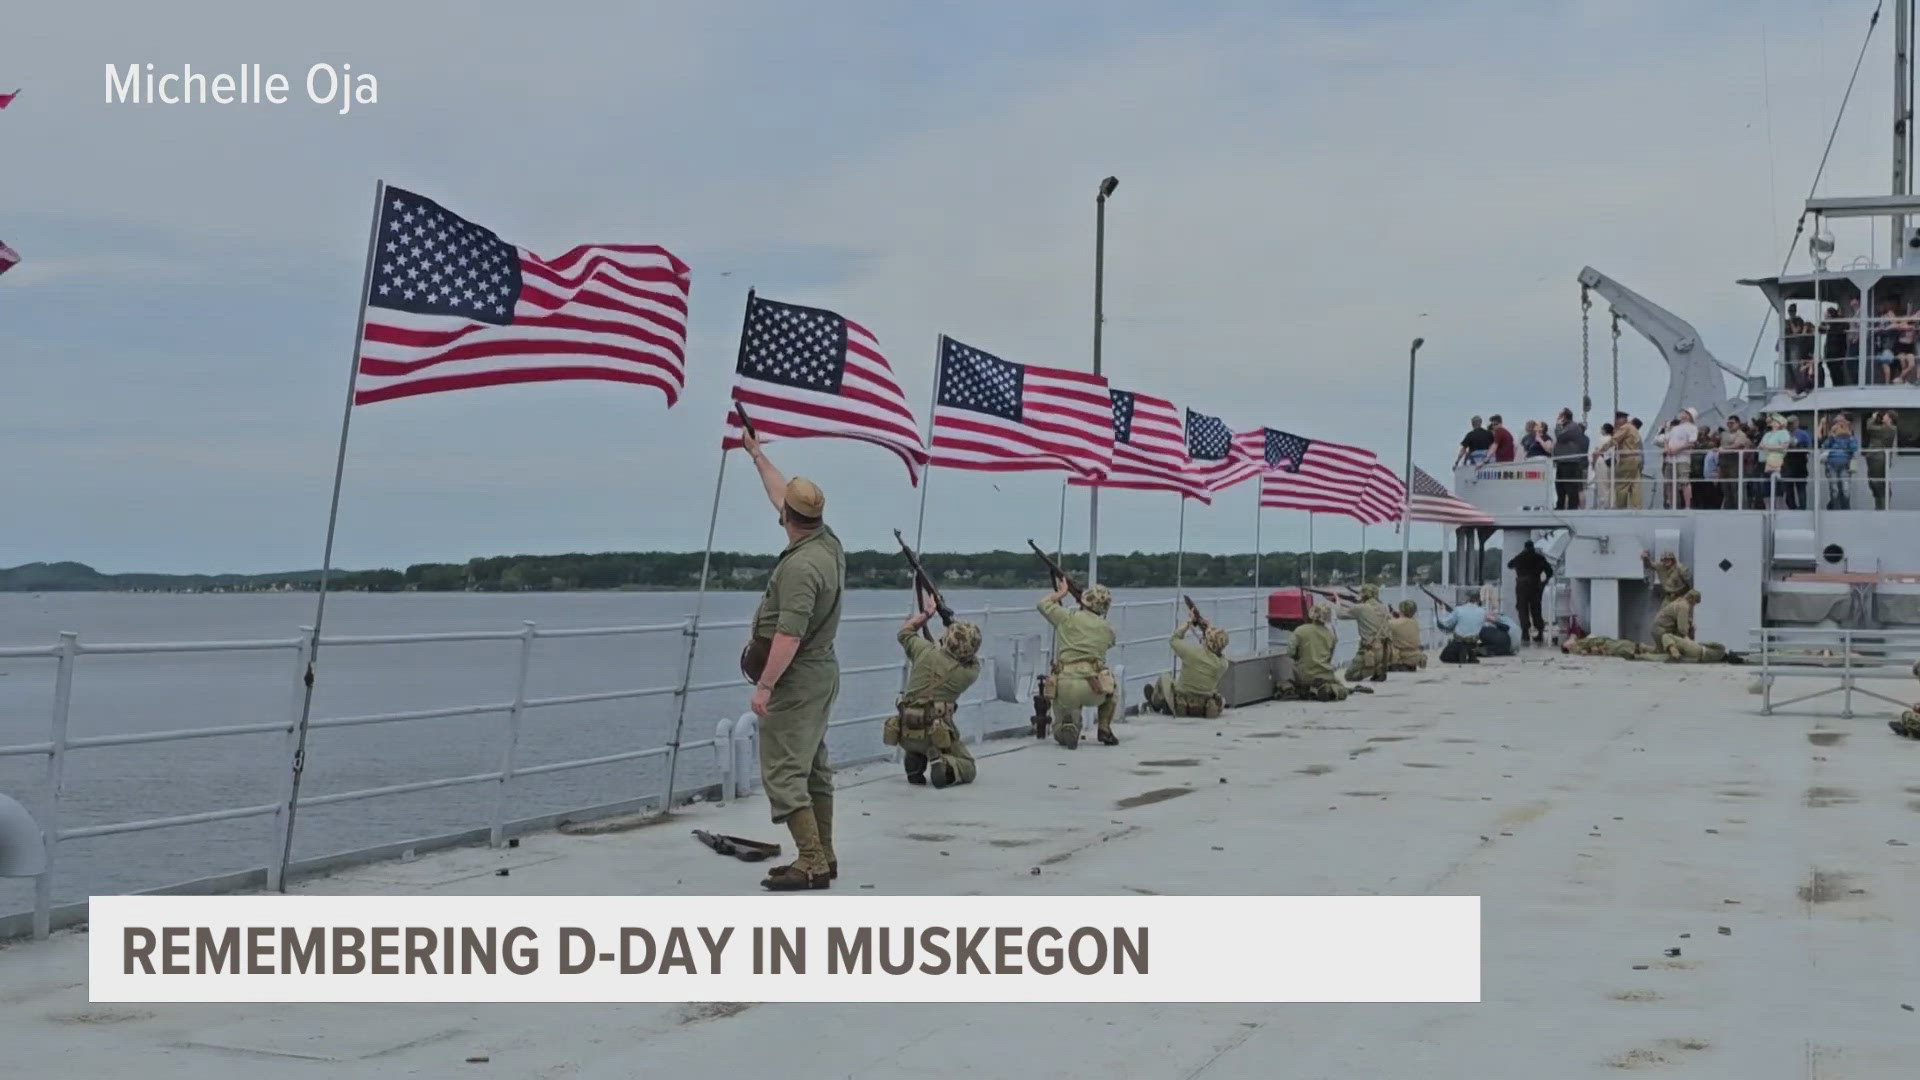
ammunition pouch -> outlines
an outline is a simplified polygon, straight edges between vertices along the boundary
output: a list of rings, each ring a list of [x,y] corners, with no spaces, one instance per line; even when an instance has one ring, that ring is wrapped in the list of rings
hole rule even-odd
[[[1174,701],[1170,703],[1172,712],[1176,715],[1191,717],[1218,718],[1224,710],[1224,699],[1218,693],[1202,697],[1176,693]]]
[[[748,681],[757,684],[765,670],[771,652],[772,638],[752,637],[740,655],[740,670]]]
[[[958,707],[952,702],[910,702],[902,699],[897,702],[895,715],[888,720],[882,737],[886,745],[898,745],[905,741],[931,745],[937,751],[943,752],[951,750],[956,741],[956,733],[951,721]]]
[[[1100,661],[1076,661],[1064,666],[1057,662],[1053,666],[1053,679],[1084,679],[1092,693],[1101,696],[1111,696],[1118,692],[1118,681],[1110,670]],[[1054,697],[1050,684],[1045,691],[1049,699]]]

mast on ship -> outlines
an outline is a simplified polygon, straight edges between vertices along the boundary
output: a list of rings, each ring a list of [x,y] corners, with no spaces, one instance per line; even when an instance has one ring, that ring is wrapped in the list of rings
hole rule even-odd
[[[1911,119],[1913,92],[1911,55],[1912,33],[1912,0],[1895,0],[1895,45],[1892,176],[1892,195],[1897,197],[1911,195],[1912,134]],[[1907,217],[1894,216],[1891,223],[1891,246],[1890,267],[1899,267],[1905,255]]]

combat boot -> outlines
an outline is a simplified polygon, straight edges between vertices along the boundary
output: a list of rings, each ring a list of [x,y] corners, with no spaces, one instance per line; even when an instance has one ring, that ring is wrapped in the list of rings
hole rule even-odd
[[[951,785],[954,781],[954,774],[952,769],[944,759],[936,759],[930,767],[931,785],[938,790]]]
[[[1110,746],[1117,745],[1119,740],[1110,727],[1103,726],[1097,729],[1097,737],[1100,744]]]
[[[834,798],[830,795],[813,795],[811,801],[823,856],[827,860],[829,878],[837,878],[837,856],[833,844],[834,808]]]
[[[811,806],[794,811],[786,821],[798,855],[793,863],[774,868],[761,883],[762,887],[771,891],[793,891],[830,888],[831,882],[831,869],[821,844],[818,824]]]
[[[1058,744],[1070,750],[1076,749],[1079,743],[1079,729],[1077,723],[1067,722],[1061,722],[1054,725],[1054,736]]]

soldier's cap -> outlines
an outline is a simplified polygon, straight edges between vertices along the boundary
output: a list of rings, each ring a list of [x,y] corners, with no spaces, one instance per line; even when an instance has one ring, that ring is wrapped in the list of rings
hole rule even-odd
[[[1659,561],[1664,563],[1677,562],[1677,557],[1674,552],[1668,551],[1662,555]]]
[[[825,495],[816,484],[807,478],[797,476],[788,481],[783,500],[790,515],[798,519],[797,524],[816,524],[824,517]]]
[[[1701,598],[1700,592],[1696,589],[1687,591],[1685,598],[1692,602],[1699,602]]]

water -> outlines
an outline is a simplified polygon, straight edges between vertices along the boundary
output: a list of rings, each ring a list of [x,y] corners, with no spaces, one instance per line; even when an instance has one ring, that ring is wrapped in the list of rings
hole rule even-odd
[[[295,702],[295,655],[283,651],[143,656],[87,655],[76,661],[69,727],[71,737],[286,721]],[[71,828],[270,803],[280,798],[288,767],[284,735],[267,733],[151,745],[73,749],[68,753],[59,825]],[[78,631],[83,643],[295,639],[314,614],[312,594],[46,594],[0,594],[0,647],[49,645],[60,630]],[[323,648],[312,714],[318,719],[512,701],[520,643],[514,640]],[[329,598],[327,636],[521,630],[523,619],[550,629],[681,623],[692,611],[690,593],[348,594]],[[332,793],[498,770],[507,714],[503,710],[472,716],[317,730],[311,734],[302,799]],[[63,842],[54,883],[57,902],[265,866],[274,841],[271,816]],[[500,785],[480,783],[300,810],[294,844],[296,860],[488,825]],[[674,633],[536,641],[527,688],[531,698],[678,685],[686,659],[684,636]],[[528,709],[516,759],[519,768],[661,746],[670,740],[676,708],[673,696]],[[515,779],[505,815],[509,820],[658,795],[666,783],[663,757]],[[718,719],[743,713],[747,694],[735,667],[744,629],[713,629],[702,635],[692,682],[731,684],[688,696],[686,740],[710,737]],[[46,741],[53,694],[52,659],[0,659],[0,746]],[[837,645],[843,669],[898,662],[899,592],[850,591],[845,615],[889,615],[885,620],[844,625]],[[1008,659],[1018,638],[1029,669],[1043,629],[1029,591],[950,592],[948,601],[961,611],[993,605],[983,655]],[[873,715],[889,709],[901,676],[892,668],[844,678],[835,718]],[[1118,599],[1157,602],[1114,612],[1121,640],[1163,636],[1173,619],[1171,590],[1139,591]],[[45,757],[0,757],[0,788],[38,812],[45,806]],[[868,759],[885,752],[875,721],[834,729],[829,742],[836,761]],[[1129,667],[1130,700],[1138,701],[1139,677],[1166,668],[1170,650],[1153,640],[1114,655]],[[709,592],[703,621],[745,620],[751,615],[758,593]],[[719,775],[710,749],[684,754],[678,788],[714,783]],[[1207,604],[1218,593],[1194,592],[1220,624],[1245,628],[1253,619],[1252,600]],[[990,704],[968,730],[1011,727],[1031,710],[1012,704]],[[30,907],[32,882],[0,880],[0,914]],[[1252,648],[1252,633],[1235,637],[1236,654]],[[991,696],[991,680],[984,675],[973,696]],[[645,890],[645,868],[636,868],[634,888]]]

